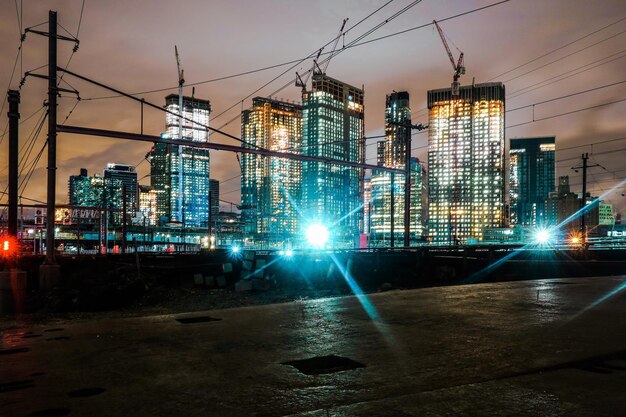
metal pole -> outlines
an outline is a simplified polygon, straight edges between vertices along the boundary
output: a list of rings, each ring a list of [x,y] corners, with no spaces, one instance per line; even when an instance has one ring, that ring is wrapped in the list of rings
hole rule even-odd
[[[18,215],[18,162],[19,140],[19,120],[20,116],[19,112],[20,94],[18,90],[9,90],[8,94],[9,110],[8,114],[9,122],[9,150],[8,195],[9,199],[8,216],[8,232],[10,236],[17,237]]]
[[[585,244],[587,240],[586,225],[585,217],[586,217],[585,209],[586,205],[587,181],[587,170],[588,166],[587,164],[588,156],[588,152],[582,155],[583,164],[582,167],[582,190],[581,213],[581,239],[583,244]]]
[[[394,179],[395,175],[392,171],[391,175],[391,179],[390,184],[391,184],[390,191],[390,215],[391,219],[390,228],[390,247],[394,249],[395,243],[395,236],[394,232],[395,224],[395,202],[394,204],[395,196],[395,188]]]
[[[122,232],[122,253],[126,253],[127,245],[127,215],[127,185],[123,183],[122,188]]]
[[[405,130],[406,134],[405,165],[405,173],[404,196],[404,247],[410,247],[410,222],[411,218],[410,211],[411,204],[410,197],[411,192],[410,187],[411,183],[410,179],[411,169],[411,129],[407,127]]]
[[[47,209],[46,216],[47,220],[46,229],[46,255],[45,264],[56,264],[54,253],[55,249],[55,240],[54,219],[56,184],[56,155],[57,123],[57,13],[53,10],[49,11],[48,58],[48,150],[48,157],[47,198]]]

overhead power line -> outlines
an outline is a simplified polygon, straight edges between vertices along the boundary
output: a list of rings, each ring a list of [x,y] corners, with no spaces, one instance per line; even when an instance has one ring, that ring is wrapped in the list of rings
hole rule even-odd
[[[186,86],[194,86],[216,82],[252,74],[293,64],[310,58],[311,57],[305,57],[284,62],[268,66],[216,78],[186,84]],[[369,40],[357,43],[350,46],[346,45],[344,49],[349,49],[375,42],[407,33],[413,31],[431,26],[434,24],[431,22],[413,27],[407,29]],[[509,2],[510,0],[504,0],[484,6],[443,18],[437,20],[439,23],[454,19],[474,13]],[[141,95],[167,91],[178,89],[177,85],[171,87],[161,88],[131,93],[133,95]],[[120,95],[111,95],[107,96],[82,98],[84,100],[99,100],[123,97]],[[330,54],[322,52],[321,56]]]

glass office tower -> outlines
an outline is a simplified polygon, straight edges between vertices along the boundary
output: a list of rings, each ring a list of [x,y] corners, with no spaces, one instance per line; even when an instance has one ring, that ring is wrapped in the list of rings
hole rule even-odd
[[[548,224],[544,208],[544,204],[550,193],[555,191],[555,137],[540,137],[538,138],[515,138],[510,140],[509,159],[510,166],[509,177],[509,190],[511,214],[511,224],[517,224],[527,226],[538,226]]]

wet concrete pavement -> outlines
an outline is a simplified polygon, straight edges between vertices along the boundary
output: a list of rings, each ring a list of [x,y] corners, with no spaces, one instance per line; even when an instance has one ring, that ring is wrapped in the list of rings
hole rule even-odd
[[[354,296],[176,315],[61,322],[44,325],[23,325],[3,321],[0,357],[0,416],[277,416],[282,415],[333,416],[626,416],[626,291],[615,291],[626,285],[623,277],[526,281],[387,292],[368,296],[369,302]],[[328,359],[309,362],[309,376],[286,362],[331,355],[349,359],[362,366],[344,371],[345,363]]]

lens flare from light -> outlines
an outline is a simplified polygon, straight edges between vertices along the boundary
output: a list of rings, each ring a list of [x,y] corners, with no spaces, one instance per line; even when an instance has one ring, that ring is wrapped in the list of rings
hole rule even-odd
[[[311,224],[307,229],[305,233],[306,238],[309,244],[313,247],[319,249],[323,249],[328,241],[329,239],[329,231],[324,225],[320,224]]]
[[[286,257],[290,257],[293,256],[293,250],[289,249],[285,251],[285,255]]]
[[[542,244],[546,244],[550,241],[552,237],[550,233],[547,229],[539,229],[535,234],[535,239],[536,243]]]

